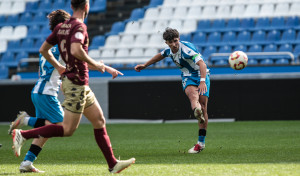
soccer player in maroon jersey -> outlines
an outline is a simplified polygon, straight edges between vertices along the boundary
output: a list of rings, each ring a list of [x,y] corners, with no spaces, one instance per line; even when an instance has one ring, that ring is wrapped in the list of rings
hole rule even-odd
[[[57,25],[53,31],[40,48],[40,52],[62,75],[62,88],[65,98],[65,99],[62,105],[64,108],[64,118],[62,126],[54,124],[30,130],[13,130],[13,139],[14,149],[16,156],[20,156],[20,150],[26,139],[37,138],[42,137],[46,138],[57,137],[71,136],[79,125],[83,113],[92,124],[94,129],[94,134],[96,141],[104,156],[108,164],[109,170],[112,173],[118,173],[135,162],[135,157],[128,160],[117,160],[113,153],[109,137],[107,134],[105,124],[105,119],[101,108],[94,94],[88,85],[89,77],[88,73],[89,69],[97,70],[103,73],[106,71],[112,75],[113,79],[119,75],[123,75],[122,73],[115,69],[105,65],[103,62],[97,62],[88,56],[88,38],[87,27],[83,22],[89,11],[89,0],[71,0],[71,6],[73,10],[73,14],[71,18],[63,23]],[[58,44],[61,55],[67,67],[62,66],[54,57],[49,49],[56,44]]]

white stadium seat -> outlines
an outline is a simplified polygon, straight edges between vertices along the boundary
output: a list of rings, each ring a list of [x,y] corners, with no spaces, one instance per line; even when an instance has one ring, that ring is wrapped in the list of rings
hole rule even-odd
[[[111,35],[109,36],[108,36],[105,42],[105,45],[103,45],[107,48],[114,48],[119,46],[119,41],[120,39],[118,35]]]
[[[2,53],[6,51],[7,49],[7,41],[5,40],[0,40],[0,53]]]
[[[170,20],[169,26],[170,28],[174,28],[178,30],[179,32],[182,31],[183,25],[183,24],[182,20],[172,20],[171,22]]]
[[[141,21],[141,24],[140,33],[153,33],[154,25],[154,21]]]
[[[99,59],[100,57],[100,50],[98,49],[92,49],[94,50],[90,50],[88,53],[89,56],[94,59]]]
[[[146,10],[144,20],[157,20],[160,12],[159,13],[159,8],[150,8]]]
[[[158,49],[152,48],[147,48],[144,53],[144,56],[147,57],[152,57],[159,53]]]
[[[119,46],[122,47],[132,47],[134,44],[134,36],[130,34],[128,35],[123,35],[121,39],[120,44]]]
[[[275,7],[274,7],[275,5],[271,3],[267,3],[269,4],[264,4],[262,5],[260,10],[259,17],[272,17],[274,14]]]
[[[243,16],[241,17],[258,17],[259,11],[260,11],[260,7],[259,4],[250,4],[246,6],[246,9]]]
[[[130,53],[130,57],[135,58],[139,57],[143,57],[144,56],[144,52],[142,48],[136,48],[132,49]]]
[[[194,20],[190,19],[188,20],[184,20],[183,23],[183,27],[180,33],[189,33],[195,31],[196,31],[197,27],[197,20]]]
[[[138,35],[137,34],[135,41],[134,45],[136,46],[134,47],[144,47],[148,45],[148,39],[149,41],[148,35],[142,34]]]
[[[118,49],[116,52],[116,57],[118,58],[119,57],[124,58],[122,57],[127,58],[129,57],[129,50],[124,48],[120,48],[122,49]]]
[[[158,20],[155,25],[154,29],[154,33],[161,33],[168,27],[169,23],[169,21],[167,20]]]
[[[0,38],[1,40],[6,39],[4,40],[9,40],[13,39],[11,37],[13,36],[13,32],[14,30],[12,26],[5,26],[1,28],[0,34]]]
[[[11,8],[11,14],[16,14],[21,13],[25,11],[26,3],[27,2],[21,1],[15,1]]]
[[[177,6],[178,0],[164,0],[163,2],[163,6],[168,7]]]
[[[189,8],[185,7],[180,7],[180,6],[176,8],[175,7],[174,16],[173,14],[173,19],[185,19],[186,18],[187,10]]]
[[[194,7],[190,7],[187,13],[186,18],[189,19],[200,19],[201,13],[202,15],[202,10],[201,6],[192,6]]]
[[[300,2],[293,2],[291,5],[291,7],[289,13],[290,16],[299,15],[300,15],[299,8],[300,10]]]
[[[219,18],[228,18],[230,17],[231,9],[229,5],[219,5],[219,6],[216,13],[216,17]]]
[[[140,23],[137,21],[131,21],[133,22],[128,22],[125,27],[124,33],[131,34],[135,34],[139,32],[140,30]]]
[[[288,16],[289,14],[290,9],[290,5],[287,3],[277,3],[276,8],[275,6],[274,16]]]
[[[161,8],[159,16],[158,15],[159,20],[169,20],[173,18],[174,13],[174,9],[171,7],[163,7],[165,8]]]
[[[23,25],[19,26],[16,26],[13,33],[12,38],[14,40],[25,38],[27,35],[27,30],[28,32],[27,26]]]
[[[115,56],[115,50],[110,48],[102,48],[102,51],[100,57],[101,55],[100,59],[110,58],[114,58]]]
[[[11,14],[12,2],[8,1],[4,2],[3,1],[0,5],[0,15],[10,15]]]
[[[200,16],[201,19],[209,19],[213,18],[216,13],[216,6],[212,5],[207,5],[209,6],[204,6],[202,14]]]
[[[165,46],[164,44],[164,40],[163,39],[162,34],[155,34],[157,33],[153,34],[150,36],[149,42],[149,46],[152,47],[156,47],[161,48]]]
[[[243,4],[235,4],[237,5],[233,5],[232,8],[230,17],[233,18],[239,18],[243,17],[245,10],[245,5]]]

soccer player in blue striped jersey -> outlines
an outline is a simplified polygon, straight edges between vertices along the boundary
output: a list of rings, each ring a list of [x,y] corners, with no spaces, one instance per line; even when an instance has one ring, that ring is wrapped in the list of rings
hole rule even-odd
[[[31,98],[36,110],[36,117],[30,117],[25,111],[21,111],[18,115],[15,121],[10,125],[9,134],[11,134],[14,129],[20,128],[23,126],[30,126],[35,128],[50,124],[61,124],[63,120],[64,114],[63,110],[59,101],[57,98],[61,83],[60,75],[56,69],[39,53],[39,75],[40,77],[34,87],[31,93]],[[47,138],[34,138],[29,150],[20,166],[20,172],[44,172],[37,169],[33,166],[33,163],[36,159],[42,148],[47,140]],[[70,14],[62,10],[57,10],[52,12],[48,15],[49,21],[50,29],[53,30],[57,24],[64,22],[70,18]],[[62,64],[64,64],[59,52],[58,45],[56,45],[51,48],[51,51],[57,61],[58,61]]]
[[[163,34],[163,38],[168,47],[163,50],[148,61],[144,64],[140,64],[135,66],[135,70],[139,72],[152,64],[162,60],[167,57],[170,57],[176,65],[181,71],[182,85],[184,91],[188,98],[189,98],[194,115],[198,120],[198,124],[199,128],[198,133],[198,143],[188,150],[188,153],[198,153],[205,148],[205,141],[207,126],[208,119],[207,108],[209,93],[210,83],[209,74],[209,70],[201,54],[197,50],[195,46],[192,43],[184,41],[180,41],[179,32],[175,29],[170,28],[166,28]]]

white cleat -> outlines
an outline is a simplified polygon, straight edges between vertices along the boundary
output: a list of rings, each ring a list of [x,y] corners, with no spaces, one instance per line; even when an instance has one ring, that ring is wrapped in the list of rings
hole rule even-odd
[[[195,145],[190,149],[189,148],[188,153],[193,154],[199,153],[200,152],[205,148],[205,144],[199,144],[199,143]]]
[[[17,118],[13,121],[15,122],[12,122],[8,131],[9,136],[10,135],[14,129],[18,129],[24,126],[25,126],[24,119],[25,121],[25,117],[29,117],[29,115],[24,111],[20,111],[18,115],[17,114]]]
[[[26,140],[21,134],[20,130],[21,131],[22,130],[16,129],[15,128],[12,132],[13,144],[13,148],[16,156],[19,157],[20,155],[22,146]]]
[[[201,109],[202,108],[195,108],[194,113],[194,115],[198,120],[201,124],[205,123],[205,120],[203,112]]]
[[[46,171],[41,171],[34,167],[32,162],[30,161],[23,161],[21,164],[19,169],[21,173],[31,172],[38,173],[43,173]]]
[[[119,173],[123,170],[130,166],[131,164],[135,163],[136,159],[134,158],[130,158],[132,159],[124,160],[117,160],[117,162],[115,166],[111,169],[109,169],[110,173]]]

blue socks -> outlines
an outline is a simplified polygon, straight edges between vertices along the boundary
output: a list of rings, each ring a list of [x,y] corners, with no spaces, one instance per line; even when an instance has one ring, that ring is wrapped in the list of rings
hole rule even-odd
[[[27,160],[33,162],[37,159],[35,158],[37,158],[35,154],[34,154],[30,151],[28,151],[24,159],[25,162]]]
[[[33,117],[30,117],[28,121],[28,125],[34,128],[35,124],[36,124],[37,118]]]
[[[204,144],[205,142],[206,133],[206,129],[199,129],[199,133],[198,142],[200,142]]]

